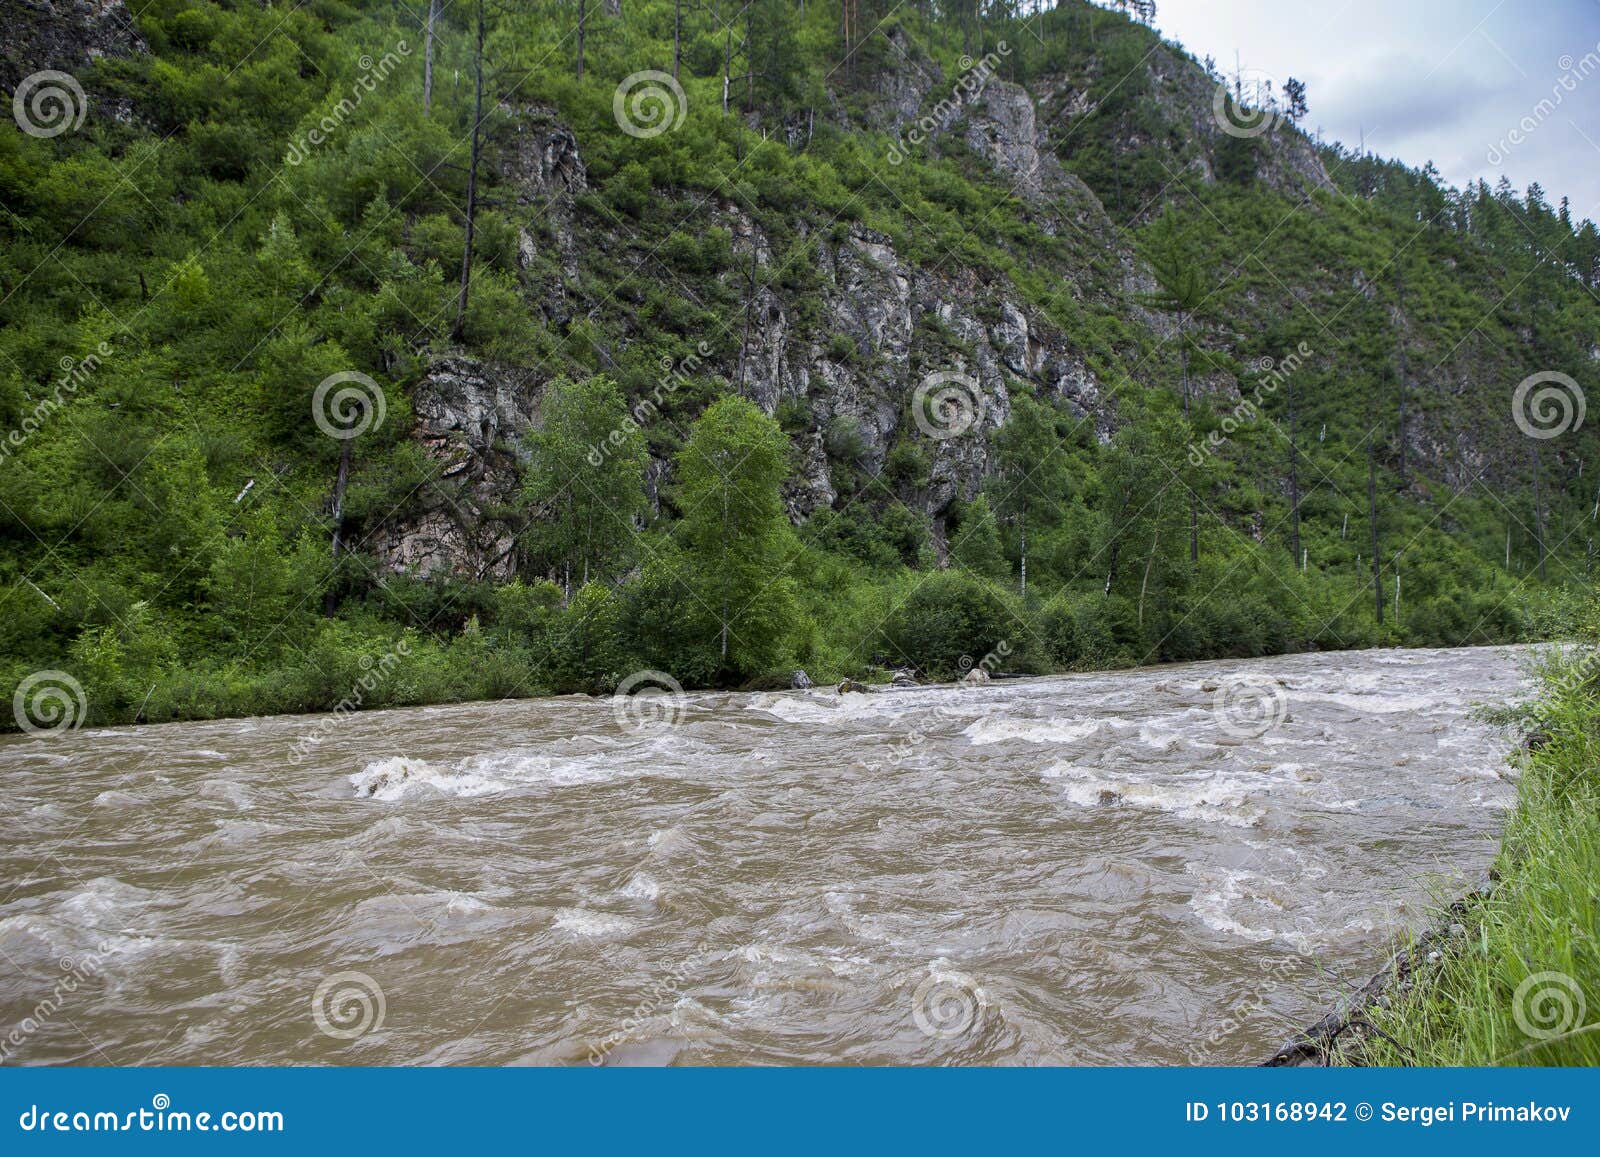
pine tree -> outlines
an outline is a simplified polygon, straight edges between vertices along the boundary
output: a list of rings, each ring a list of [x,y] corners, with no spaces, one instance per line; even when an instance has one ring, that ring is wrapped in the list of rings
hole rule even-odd
[[[1169,211],[1151,225],[1139,247],[1140,254],[1151,268],[1159,287],[1156,293],[1145,295],[1146,302],[1175,316],[1178,330],[1183,414],[1187,422],[1191,417],[1189,325],[1209,296],[1209,275],[1198,253]],[[1191,491],[1189,498],[1191,562],[1198,562],[1198,521],[1197,496]]]
[[[1305,83],[1291,76],[1284,84],[1284,94],[1286,105],[1286,116],[1297,125],[1307,114],[1308,108]]]

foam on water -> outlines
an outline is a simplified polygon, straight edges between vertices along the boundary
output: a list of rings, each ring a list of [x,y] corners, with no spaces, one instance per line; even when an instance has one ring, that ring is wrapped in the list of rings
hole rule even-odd
[[[146,801],[135,795],[124,791],[113,789],[102,792],[95,797],[93,802],[96,807],[123,809],[131,809],[143,807]]]
[[[960,703],[965,689],[950,687],[918,690],[882,688],[862,693],[839,694],[831,690],[816,690],[783,694],[759,694],[752,697],[745,710],[761,712],[789,724],[823,723],[838,724],[863,720],[899,718],[912,714],[924,714]]]
[[[1113,720],[1080,716],[1055,719],[1022,719],[997,715],[987,715],[966,727],[961,733],[974,745],[986,745],[1017,741],[1037,744],[1078,742],[1117,725]]]
[[[411,794],[434,792],[444,795],[470,797],[505,791],[510,785],[502,781],[490,779],[474,773],[437,767],[422,760],[391,757],[367,765],[363,770],[348,777],[357,797],[392,802],[400,800]]]
[[[1427,712],[1441,705],[1439,696],[1394,693],[1390,692],[1327,692],[1293,691],[1289,693],[1295,703],[1326,704],[1345,708],[1365,714],[1391,714]]]
[[[1081,807],[1126,806],[1170,813],[1182,819],[1219,823],[1248,828],[1260,822],[1266,813],[1258,799],[1268,786],[1260,777],[1198,770],[1179,776],[1115,772],[1066,762],[1043,771],[1043,778],[1068,780],[1063,793],[1068,800]]]
[[[554,913],[553,927],[584,939],[606,939],[626,936],[635,931],[637,925],[634,920],[621,915],[578,908],[561,908]]]
[[[651,876],[642,872],[636,872],[618,892],[619,896],[647,901],[653,901],[657,899],[661,892],[660,884]]]

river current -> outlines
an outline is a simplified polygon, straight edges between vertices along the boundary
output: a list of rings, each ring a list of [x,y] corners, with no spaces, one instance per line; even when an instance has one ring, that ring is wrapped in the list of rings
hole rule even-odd
[[[1470,717],[1470,707],[1515,696],[1526,651],[1485,648],[1323,654],[839,696],[833,689],[767,694],[700,694],[643,703],[567,697],[311,717],[279,717],[0,738],[0,1060],[24,1064],[1231,1064],[1256,1062],[1382,963],[1386,939],[1484,875],[1515,792],[1505,738]]]

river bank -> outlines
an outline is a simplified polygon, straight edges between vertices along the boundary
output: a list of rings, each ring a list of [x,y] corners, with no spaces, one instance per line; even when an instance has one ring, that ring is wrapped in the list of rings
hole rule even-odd
[[[1266,1060],[1267,1065],[1344,1064],[1373,1065],[1600,1065],[1600,737],[1600,661],[1593,649],[1545,656],[1535,700],[1498,713],[1501,723],[1514,723],[1528,737],[1515,761],[1521,766],[1517,797],[1491,875],[1492,885],[1443,909],[1424,934],[1398,947],[1373,979]]]
[[[297,662],[269,672],[247,670],[234,665],[177,669],[132,681],[118,668],[68,661],[62,669],[25,670],[16,664],[6,677],[14,710],[0,713],[0,735],[19,732],[45,736],[88,727],[134,726],[283,716],[346,715],[356,712],[552,698],[576,693],[607,697],[629,681],[645,677],[651,691],[664,689],[695,694],[774,691],[799,686],[835,687],[843,683],[889,687],[899,671],[917,672],[915,667],[831,661],[784,666],[735,688],[707,686],[663,671],[642,670],[580,687],[552,658],[539,659],[482,634],[441,641],[409,633],[382,641],[345,635],[330,623],[330,637],[299,656]],[[1310,653],[1330,654],[1440,649],[1423,644],[1369,644],[1336,649],[1301,647],[1240,656],[1223,643],[1192,658],[1143,662],[1119,653],[1067,664],[1045,662],[1037,648],[1015,647],[1004,641],[987,652],[975,646],[938,677],[917,676],[919,686],[944,686],[965,682],[963,673],[975,668],[1003,677],[1053,677],[1169,669],[1197,662],[1274,659]],[[1484,648],[1523,645],[1532,640],[1491,640],[1471,644]]]

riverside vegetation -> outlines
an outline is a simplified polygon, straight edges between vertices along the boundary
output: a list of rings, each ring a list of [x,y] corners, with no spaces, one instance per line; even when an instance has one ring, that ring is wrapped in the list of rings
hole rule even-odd
[[[1437,175],[1306,136],[1302,90],[1256,135],[1228,133],[1212,110],[1241,115],[1226,80],[1124,13],[1070,0],[1026,16],[1003,5],[755,0],[747,5],[403,3],[321,0],[286,8],[233,0],[157,0],[50,17],[6,3],[5,87],[43,68],[70,71],[86,93],[83,123],[64,132],[0,132],[0,675],[8,688],[46,667],[72,676],[96,724],[328,709],[362,687],[361,707],[570,691],[604,692],[642,668],[700,687],[768,685],[802,666],[820,681],[903,666],[947,678],[1006,643],[1008,668],[1027,672],[1381,644],[1460,644],[1541,637],[1557,627],[1591,572],[1595,441],[1588,426],[1530,438],[1514,419],[1515,387],[1536,372],[1594,386],[1600,234],[1534,188],[1446,187]],[[624,88],[649,69],[666,119],[641,130]],[[361,436],[329,437],[325,409],[339,403]],[[926,382],[943,373],[959,390],[929,410]]]
[[[1517,804],[1508,823],[1490,890],[1453,909],[1457,935],[1419,961],[1407,987],[1393,995],[1387,1006],[1365,1014],[1380,1033],[1366,1037],[1359,1047],[1366,1063],[1477,1066],[1503,1064],[1600,1066],[1600,1012],[1589,1001],[1600,989],[1600,740],[1600,666],[1594,644],[1600,639],[1600,615],[1591,610],[1585,617],[1583,646],[1545,657],[1532,702],[1489,714],[1529,736]]]

